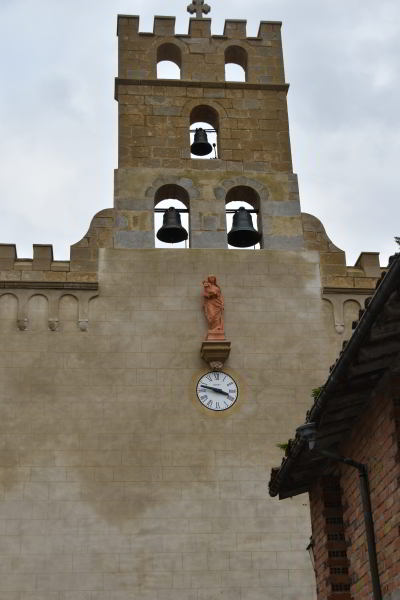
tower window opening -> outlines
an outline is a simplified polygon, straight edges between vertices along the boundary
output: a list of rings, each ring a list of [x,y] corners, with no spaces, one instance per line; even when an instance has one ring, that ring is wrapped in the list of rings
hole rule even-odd
[[[211,107],[203,105],[193,108],[190,118],[190,138],[191,158],[208,159],[212,159],[219,158],[218,139],[218,127],[219,121],[217,112]]]
[[[248,62],[247,53],[241,46],[229,46],[225,51],[225,81],[236,81],[247,82],[247,74]]]
[[[157,79],[181,79],[181,67],[182,61],[180,48],[171,43],[161,44],[157,49]]]
[[[154,225],[155,235],[155,248],[188,248],[189,244],[188,238],[189,226],[189,198],[186,190],[176,185],[165,185],[158,190],[155,200]]]
[[[258,194],[251,188],[247,186],[238,186],[228,191],[226,198],[226,221],[228,236],[228,248],[257,249],[261,248],[260,238],[261,234],[259,211],[260,205]],[[239,214],[241,208],[251,212]],[[231,240],[235,240],[235,245],[229,244]]]

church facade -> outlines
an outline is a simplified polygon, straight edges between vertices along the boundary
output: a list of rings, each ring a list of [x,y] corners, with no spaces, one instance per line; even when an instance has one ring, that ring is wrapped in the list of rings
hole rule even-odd
[[[71,247],[70,261],[54,261],[51,246],[35,245],[32,261],[17,257],[15,245],[0,245],[0,333],[2,341],[0,391],[0,512],[1,600],[287,600],[309,600],[315,595],[315,580],[306,549],[310,533],[307,499],[301,496],[281,504],[268,496],[268,474],[283,454],[278,445],[286,440],[309,407],[311,390],[321,384],[364,300],[370,295],[381,272],[377,253],[362,252],[355,266],[347,266],[344,253],[329,240],[319,219],[301,212],[296,174],[292,169],[280,22],[261,21],[257,37],[247,37],[245,21],[226,20],[223,35],[211,35],[211,22],[198,10],[186,34],[176,34],[174,17],[155,17],[153,33],[140,33],[138,16],[118,16],[119,65],[114,94],[119,106],[119,162],[115,174],[114,206],[97,213],[83,239]],[[160,202],[171,199],[182,201],[189,217],[188,248],[155,247],[154,210]],[[261,249],[231,249],[227,243],[226,203],[246,201],[256,215]],[[205,348],[208,326],[203,309],[205,280],[214,275],[224,298],[224,338]],[[191,155],[190,130],[198,122],[208,123],[218,138],[210,160]],[[181,69],[180,80],[157,79],[157,62],[170,59]],[[225,82],[225,63],[239,64],[247,74],[245,82]],[[236,388],[233,396],[223,377]]]

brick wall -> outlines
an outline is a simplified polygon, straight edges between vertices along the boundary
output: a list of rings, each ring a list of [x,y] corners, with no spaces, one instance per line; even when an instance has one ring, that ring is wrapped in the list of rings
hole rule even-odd
[[[312,489],[310,493],[310,506],[312,521],[312,534],[314,546],[315,567],[317,582],[317,592],[319,600],[350,600],[351,597],[348,590],[350,582],[348,574],[348,562],[344,530],[342,497],[339,477],[323,477]]]
[[[355,428],[352,437],[338,449],[341,454],[368,465],[371,501],[375,531],[378,562],[382,592],[384,600],[392,600],[400,591],[399,487],[400,481],[399,449],[400,435],[400,377],[387,378],[379,394],[375,396],[369,409]],[[338,472],[340,480],[341,498],[343,513],[345,542],[341,545],[348,559],[350,582],[350,594],[339,596],[340,592],[329,595],[330,582],[334,581],[330,568],[327,518],[331,513],[332,508],[327,511],[327,483],[330,479],[324,478],[315,485],[310,493],[313,536],[315,546],[318,593],[318,600],[327,600],[331,598],[366,600],[372,598],[372,591],[366,535],[359,483],[359,475],[357,470],[345,465],[339,465]],[[339,481],[336,477],[331,479],[331,485]],[[347,561],[346,556],[341,559]]]
[[[389,599],[392,592],[400,590],[399,496],[399,478],[400,474],[399,457],[399,424],[400,402],[396,397],[400,397],[400,377],[387,380],[384,390],[377,396],[352,437],[341,449],[342,453],[358,461],[368,464],[371,499],[375,529],[379,569],[383,596]],[[363,514],[359,489],[359,477],[356,470],[343,466],[341,479],[342,483],[346,532],[349,544],[350,573],[352,581],[352,594],[359,600],[370,598],[372,592]]]

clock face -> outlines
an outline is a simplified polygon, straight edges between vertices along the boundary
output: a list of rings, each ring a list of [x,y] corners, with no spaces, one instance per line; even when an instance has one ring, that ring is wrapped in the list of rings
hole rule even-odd
[[[199,401],[208,409],[214,411],[223,411],[232,407],[236,402],[238,395],[238,387],[232,376],[220,371],[214,371],[205,374],[198,380],[196,391]]]

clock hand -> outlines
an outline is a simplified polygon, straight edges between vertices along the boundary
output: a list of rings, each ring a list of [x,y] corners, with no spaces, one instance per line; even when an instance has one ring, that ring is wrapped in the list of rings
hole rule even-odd
[[[209,389],[216,392],[217,393],[222,394],[226,396],[229,396],[229,393],[225,392],[225,391],[215,387],[210,386],[203,384],[201,384],[201,387]]]

